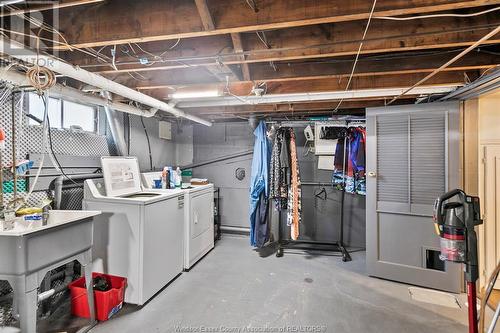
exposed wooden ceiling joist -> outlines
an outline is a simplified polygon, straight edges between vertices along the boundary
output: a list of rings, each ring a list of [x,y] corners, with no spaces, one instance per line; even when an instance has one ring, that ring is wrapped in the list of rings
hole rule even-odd
[[[272,104],[249,105],[241,106],[227,106],[195,108],[186,108],[190,113],[204,116],[208,115],[245,114],[253,114],[286,113],[291,111],[296,112],[332,112],[338,103],[338,101],[320,101],[318,102],[301,103],[279,104],[278,105]],[[384,106],[388,100],[381,98],[370,98],[372,99],[354,100],[344,100],[342,104],[342,109],[360,109],[370,107]],[[408,95],[406,99],[398,102],[403,103],[407,103],[416,99]]]
[[[352,56],[357,53],[363,26],[356,22],[344,22],[326,27],[312,26],[266,32],[266,36],[272,48],[267,50],[255,34],[239,34],[245,50],[233,52],[232,40],[226,36],[219,36],[182,40],[177,49],[169,50],[173,42],[164,42],[150,43],[143,46],[150,52],[159,54],[165,52],[165,60],[149,67],[138,64],[138,60],[121,52],[117,59],[118,72],[125,72],[132,69],[138,72],[143,72],[212,65],[218,60],[230,65],[249,63],[288,61],[344,56]],[[475,18],[475,20],[446,18],[401,23],[392,21],[374,21],[363,46],[361,54],[372,54],[376,53],[414,51],[441,48],[459,48],[469,46],[500,24],[499,15],[491,14]],[[115,71],[92,58],[85,58],[74,52],[67,57],[73,63],[103,73]],[[485,43],[490,44],[500,43],[500,34]],[[329,30],[329,36],[322,33],[325,29]]]
[[[340,59],[321,59],[321,61],[292,63],[275,63],[276,72],[267,64],[252,64],[250,68],[253,74],[252,78],[254,82],[280,82],[302,80],[306,79],[311,80],[329,78],[335,80],[340,80],[349,76],[351,72],[353,59],[348,58]],[[413,54],[402,54],[392,58],[380,56],[361,58],[353,77],[359,77],[424,73],[430,73],[454,56],[460,51],[441,51],[441,52],[417,55]],[[150,85],[169,85],[176,86],[197,83],[215,83],[226,80],[223,75],[217,75],[218,66],[207,66],[214,71],[205,71],[198,68],[192,68],[173,70],[168,73],[172,75],[165,75],[161,72],[154,72],[142,73],[144,79],[138,83],[139,86]],[[444,70],[448,72],[460,72],[489,69],[497,66],[500,61],[498,55],[484,52],[477,52],[461,59]],[[111,79],[124,83],[135,84],[127,74],[107,74]],[[245,79],[244,81],[251,82],[251,80]],[[234,81],[231,75],[230,81]]]
[[[233,46],[235,53],[239,53],[243,54],[244,51],[242,39],[240,34],[238,33],[232,33],[231,35]],[[251,77],[249,67],[247,63],[244,63],[246,57],[244,56],[246,55],[241,55],[237,57],[239,58],[238,59],[243,62],[240,66],[241,66],[242,75],[244,80],[246,81],[250,81]]]
[[[215,28],[215,24],[212,16],[208,7],[207,0],[195,0],[195,3],[202,22],[203,26],[205,30],[214,30]]]
[[[264,30],[281,29],[302,26],[367,19],[372,0],[348,1],[333,1],[273,0],[260,5],[258,13],[242,10],[246,4],[238,0],[220,0],[211,2],[210,7],[214,20],[218,23],[215,30],[205,30],[199,17],[196,4],[181,0],[169,1],[157,0],[148,2],[147,6],[141,1],[123,0],[108,2],[97,10],[91,7],[85,8],[83,12],[68,11],[61,16],[61,26],[71,44],[77,47],[99,47],[108,45],[176,39]],[[415,0],[410,2],[405,0],[386,0],[378,4],[373,16],[393,16],[425,13],[500,4],[500,0],[453,1],[447,0]],[[77,16],[86,18],[78,21]]]
[[[4,17],[17,15],[45,11],[59,9],[68,8],[77,6],[93,4],[98,3],[105,1],[106,0],[62,0],[48,4],[31,6],[17,9],[13,10],[7,10],[3,9],[0,14],[0,17]]]

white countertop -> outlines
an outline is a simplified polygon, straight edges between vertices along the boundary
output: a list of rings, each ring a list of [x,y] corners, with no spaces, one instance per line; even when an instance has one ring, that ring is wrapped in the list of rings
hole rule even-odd
[[[20,222],[15,221],[15,229],[8,231],[0,231],[0,236],[23,236],[45,230],[58,226],[71,223],[76,222],[96,216],[102,213],[99,211],[69,210],[50,210],[49,213],[49,217],[47,225],[42,226],[40,221],[35,221],[31,224],[32,223],[26,221]]]

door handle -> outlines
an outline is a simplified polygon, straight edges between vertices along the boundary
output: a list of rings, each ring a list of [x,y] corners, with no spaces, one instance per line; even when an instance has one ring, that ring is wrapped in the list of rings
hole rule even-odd
[[[377,176],[376,172],[370,171],[372,172],[368,172],[368,176],[374,178]]]

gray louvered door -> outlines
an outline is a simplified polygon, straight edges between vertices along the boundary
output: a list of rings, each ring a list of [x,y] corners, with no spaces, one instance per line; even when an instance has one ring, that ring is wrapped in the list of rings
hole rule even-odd
[[[458,292],[462,289],[461,269],[460,265],[442,262],[438,259],[439,249],[439,237],[435,234],[432,219],[432,208],[434,200],[449,189],[457,187],[459,178],[458,169],[459,148],[458,135],[458,104],[443,103],[425,105],[368,109],[367,114],[367,266],[370,275],[406,283],[450,291]]]

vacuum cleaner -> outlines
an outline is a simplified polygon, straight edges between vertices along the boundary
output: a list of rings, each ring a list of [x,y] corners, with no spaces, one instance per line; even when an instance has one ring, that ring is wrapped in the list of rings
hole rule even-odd
[[[462,190],[456,189],[444,194],[435,200],[433,218],[436,227],[436,231],[440,237],[440,260],[461,263],[465,264],[465,277],[467,285],[468,307],[469,333],[478,333],[478,322],[476,296],[476,282],[479,277],[477,239],[475,227],[483,223],[480,217],[480,202],[478,197],[470,196],[466,195]]]

